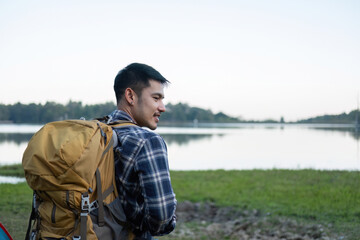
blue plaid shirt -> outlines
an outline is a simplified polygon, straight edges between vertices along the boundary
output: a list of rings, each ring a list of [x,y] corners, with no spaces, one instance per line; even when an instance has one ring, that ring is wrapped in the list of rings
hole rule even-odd
[[[117,189],[128,221],[135,229],[135,233],[146,239],[152,239],[152,236],[168,234],[175,228],[176,222],[175,210],[177,202],[171,185],[167,154],[167,147],[162,137],[155,133],[137,126],[128,126],[115,129],[119,141],[118,146],[114,149],[115,153],[115,170],[117,185]],[[128,114],[120,110],[116,110],[109,115],[109,122],[120,120],[134,121]]]

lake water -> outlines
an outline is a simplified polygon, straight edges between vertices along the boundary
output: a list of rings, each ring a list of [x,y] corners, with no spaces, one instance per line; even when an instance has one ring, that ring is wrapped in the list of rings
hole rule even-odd
[[[155,131],[164,137],[168,147],[170,169],[177,170],[238,169],[302,169],[343,170],[360,170],[360,161],[359,134],[351,125],[312,125],[290,124],[221,124],[203,125],[196,127],[160,127]],[[0,124],[0,165],[8,164],[21,163],[22,155],[32,134],[42,127],[39,125]]]

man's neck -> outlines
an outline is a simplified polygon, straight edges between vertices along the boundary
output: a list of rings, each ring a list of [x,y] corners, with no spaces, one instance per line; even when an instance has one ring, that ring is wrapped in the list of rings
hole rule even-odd
[[[136,122],[134,118],[130,107],[128,106],[122,106],[122,104],[118,104],[117,109],[118,110],[122,111],[129,115],[134,122],[135,124]]]

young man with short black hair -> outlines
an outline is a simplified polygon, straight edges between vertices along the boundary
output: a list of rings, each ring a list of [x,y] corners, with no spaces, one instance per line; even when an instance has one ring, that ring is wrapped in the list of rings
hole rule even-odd
[[[148,65],[137,63],[133,63],[121,70],[117,75],[115,79],[114,86],[117,102],[117,109],[109,115],[109,122],[113,122],[119,120],[124,120],[132,122],[139,126],[127,126],[119,129],[115,129],[118,137],[118,146],[114,148],[115,154],[115,171],[117,184],[117,188],[124,212],[127,218],[127,222],[131,227],[137,239],[154,239],[151,237],[170,233],[175,228],[176,220],[175,212],[176,206],[176,199],[171,185],[166,145],[162,137],[157,134],[141,127],[146,127],[152,130],[156,129],[161,114],[166,110],[163,102],[164,96],[164,88],[169,82],[156,70]]]

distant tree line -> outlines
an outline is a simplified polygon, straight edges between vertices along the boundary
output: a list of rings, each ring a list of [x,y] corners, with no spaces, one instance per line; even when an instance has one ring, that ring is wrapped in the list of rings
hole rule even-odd
[[[68,119],[78,119],[82,117],[86,119],[91,119],[104,116],[116,109],[116,105],[112,102],[108,102],[100,104],[87,105],[83,105],[82,102],[70,101],[65,105],[53,102],[47,102],[44,104],[37,104],[33,103],[27,104],[18,103],[10,105],[0,104],[0,122],[25,123],[45,123],[53,121]],[[162,114],[160,124],[177,123],[235,123],[239,122],[256,123],[283,123],[285,122],[282,116],[279,121],[269,119],[264,121],[244,120],[234,117],[229,116],[221,112],[215,114],[210,110],[189,106],[188,104],[182,103],[172,104],[170,103],[166,105],[166,112]],[[348,113],[344,113],[337,115],[325,115],[298,121],[295,123],[355,123],[357,117],[360,121],[360,115],[357,110],[355,110]]]
[[[239,118],[231,117],[221,112],[214,114],[211,110],[207,110],[200,108],[196,107],[192,107],[187,104],[182,103],[172,104],[170,103],[166,105],[166,112],[161,115],[161,121],[164,122],[178,123],[189,122],[215,123],[231,123],[240,122]]]
[[[78,119],[82,117],[89,119],[101,117],[110,113],[117,108],[113,102],[108,102],[101,104],[87,105],[83,105],[82,102],[70,101],[65,105],[53,102],[47,102],[44,104],[37,104],[33,103],[27,104],[18,103],[10,105],[0,104],[0,122],[25,123],[44,123],[67,119]],[[239,122],[239,118],[230,117],[221,112],[213,115],[212,111],[190,106],[182,103],[170,104],[166,105],[167,111],[161,115],[161,122],[171,122],[178,123],[199,121],[197,122]]]
[[[336,115],[324,115],[298,121],[298,123],[324,123],[341,124],[345,123],[350,124],[356,123],[356,121],[360,121],[360,114],[358,110],[354,110],[348,113],[343,113]]]
[[[8,105],[0,104],[0,121],[7,121],[15,123],[45,123],[53,121],[68,119],[78,119],[84,117],[87,119],[91,119],[96,117],[100,117],[104,116],[112,111],[116,108],[115,104],[111,102],[103,103],[105,104],[84,105],[80,102],[70,101],[65,105],[53,102],[47,102],[44,104],[37,104],[33,103],[27,104],[17,103],[12,105]]]

